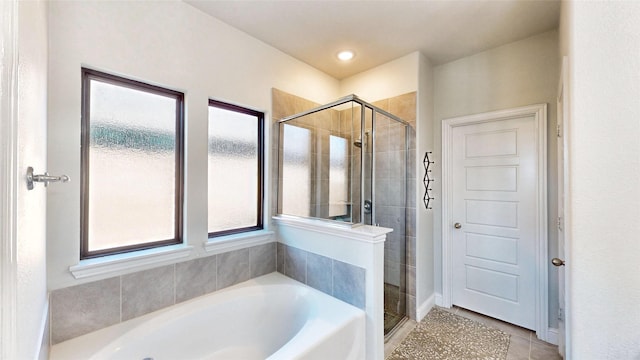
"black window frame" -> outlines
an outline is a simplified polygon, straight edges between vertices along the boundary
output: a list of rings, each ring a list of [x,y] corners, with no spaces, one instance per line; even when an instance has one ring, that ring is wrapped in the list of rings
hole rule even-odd
[[[258,179],[257,186],[257,224],[253,226],[223,230],[212,232],[208,232],[208,238],[211,239],[218,237],[260,230],[264,229],[264,152],[265,137],[264,132],[264,125],[265,113],[259,111],[228,103],[216,100],[209,99],[208,106],[253,116],[257,117],[257,125],[258,129],[257,136],[257,175]],[[207,231],[209,231],[209,225],[207,220]],[[209,181],[207,181],[207,190],[209,185]],[[207,208],[210,206],[207,201]],[[209,136],[207,130],[207,138]]]
[[[81,204],[81,226],[80,259],[88,259],[178,244],[183,244],[184,208],[184,145],[185,141],[184,122],[184,93],[154,85],[83,67],[81,71],[82,75],[81,97],[81,194],[80,198]],[[175,211],[174,238],[104,249],[89,251],[89,181],[90,119],[91,79],[117,86],[150,93],[175,99],[176,103],[175,183],[175,202],[174,207]]]

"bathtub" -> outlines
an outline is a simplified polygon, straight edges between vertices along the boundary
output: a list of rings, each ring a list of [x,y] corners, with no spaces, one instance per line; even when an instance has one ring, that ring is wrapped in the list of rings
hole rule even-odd
[[[54,345],[51,349],[50,359],[138,359],[240,359],[244,360],[257,359],[281,360],[298,359],[365,359],[365,315],[364,311],[277,273],[271,273],[213,293],[206,295]]]

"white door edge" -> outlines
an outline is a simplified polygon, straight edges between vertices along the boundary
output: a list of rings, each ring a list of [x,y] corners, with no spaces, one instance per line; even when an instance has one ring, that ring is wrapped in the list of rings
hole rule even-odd
[[[563,214],[558,214],[563,217],[564,240],[564,259],[567,264],[564,268],[564,326],[564,332],[558,334],[564,338],[564,353],[565,359],[572,359],[571,328],[571,307],[570,298],[566,295],[570,293],[571,283],[569,283],[571,267],[570,253],[571,241],[571,222],[570,211],[571,201],[569,187],[569,149],[568,138],[570,126],[570,90],[569,85],[570,77],[569,61],[567,56],[563,56],[562,61],[558,92],[558,101],[562,95],[562,108],[556,111],[562,111],[562,127],[560,130],[562,135],[561,140],[563,143],[563,184],[560,184],[563,188],[564,201]]]
[[[499,119],[504,120],[525,116],[534,116],[536,123],[537,160],[538,170],[536,212],[536,262],[538,270],[536,274],[536,304],[535,329],[537,337],[545,342],[549,339],[548,326],[548,248],[547,193],[547,104],[537,104],[528,106],[445,119],[442,122],[442,269],[442,302],[444,307],[452,307],[452,249],[451,242],[452,236],[452,215],[453,207],[451,203],[453,187],[451,173],[453,168],[452,159],[452,143],[453,127],[489,122]]]
[[[18,173],[18,113],[17,103],[18,95],[17,83],[18,69],[18,45],[17,41],[18,35],[18,4],[16,0],[0,1],[1,34],[0,47],[5,51],[0,54],[1,58],[0,91],[0,159],[1,165],[0,170],[0,343],[0,359],[11,359],[16,357],[17,351],[16,347],[17,321],[16,307],[17,301],[17,199],[18,180],[21,178]]]

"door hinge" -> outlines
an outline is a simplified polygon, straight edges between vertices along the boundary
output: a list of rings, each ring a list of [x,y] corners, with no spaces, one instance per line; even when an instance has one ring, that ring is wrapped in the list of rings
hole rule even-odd
[[[564,312],[562,308],[559,308],[558,311],[558,320],[560,321],[564,321]]]
[[[557,133],[557,137],[560,137],[558,138],[562,137],[561,132],[561,126],[562,125],[558,124],[556,126]]]
[[[563,226],[562,217],[558,217],[557,220],[557,226],[559,231],[563,231]]]

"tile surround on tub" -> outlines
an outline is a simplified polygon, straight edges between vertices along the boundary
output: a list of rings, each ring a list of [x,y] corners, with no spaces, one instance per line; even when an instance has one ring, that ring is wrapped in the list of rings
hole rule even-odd
[[[285,275],[303,283],[307,282],[306,272],[307,260],[307,252],[303,250],[293,247],[286,246],[284,254],[285,261],[284,265]]]
[[[251,271],[249,249],[241,249],[223,253],[218,255],[217,274],[217,290],[251,279]]]
[[[199,258],[189,261],[176,264],[176,303],[188,300],[216,290],[217,279],[216,275],[217,263],[217,256],[210,256],[203,258]]]
[[[363,309],[365,308],[365,278],[366,276],[365,269],[342,262],[338,261],[333,261],[333,296],[350,304]]]
[[[134,273],[121,276],[121,316],[122,322],[169,306],[175,303],[175,290],[174,286],[175,282],[174,275],[175,269],[174,264],[160,267]]]
[[[251,270],[250,277],[252,278],[261,276],[273,272],[276,267],[276,248],[272,242],[267,244],[256,246],[250,248],[250,258]]]
[[[277,255],[278,271],[285,275],[357,307],[365,310],[366,300],[365,288],[366,274],[365,269],[333,259],[280,243],[277,244]]]
[[[51,330],[51,342],[54,344],[121,322],[121,281],[119,277],[107,279],[52,291],[51,296],[50,322]]]
[[[285,261],[285,257],[286,245],[283,244],[279,242],[277,242],[276,251],[276,266],[277,272],[284,274],[285,274],[285,267],[284,269]]]
[[[332,259],[324,256],[312,253],[308,253],[307,258],[306,275],[307,285],[330,295],[332,295],[333,290],[333,281],[332,272],[326,270],[332,268]]]
[[[52,291],[51,296],[50,321],[51,345],[157,310],[197,297],[252,278],[276,271],[276,241],[247,248],[194,259],[176,264],[168,265]]]

